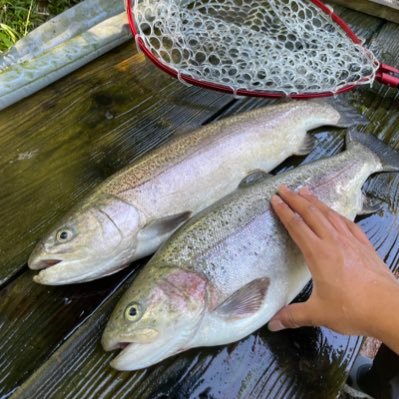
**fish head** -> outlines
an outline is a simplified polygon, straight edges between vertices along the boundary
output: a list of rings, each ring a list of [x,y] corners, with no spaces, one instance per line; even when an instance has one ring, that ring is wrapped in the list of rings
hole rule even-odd
[[[139,229],[140,217],[135,207],[111,195],[92,196],[76,207],[68,214],[41,240],[37,244],[28,261],[28,266],[32,269],[41,271],[34,278],[35,282],[43,284],[56,285],[85,282],[113,273],[128,263],[132,259],[135,249],[134,240]]]
[[[196,333],[206,308],[207,292],[207,279],[197,273],[184,270],[180,268],[173,267],[171,268],[160,268],[148,274],[145,268],[133,282],[132,286],[125,293],[111,315],[102,337],[102,346],[107,351],[122,349],[118,356],[111,362],[111,366],[119,370],[135,370],[145,368],[157,363],[164,359],[189,348],[191,339]]]

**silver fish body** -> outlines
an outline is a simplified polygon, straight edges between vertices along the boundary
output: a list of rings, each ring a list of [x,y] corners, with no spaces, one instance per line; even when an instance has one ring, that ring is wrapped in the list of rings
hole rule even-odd
[[[201,128],[189,134],[180,136],[139,159],[135,163],[109,178],[90,195],[73,209],[38,245],[30,257],[28,264],[31,269],[43,269],[34,279],[38,283],[54,285],[89,281],[115,272],[135,260],[152,253],[187,219],[237,188],[240,182],[254,171],[268,172],[292,154],[306,154],[311,148],[312,141],[306,131],[322,125],[347,125],[357,121],[351,111],[328,102],[292,102],[260,109],[227,118]]]
[[[309,164],[234,192],[195,217],[178,230],[145,267],[117,305],[105,330],[102,341],[105,350],[124,348],[110,365],[121,370],[131,370],[146,367],[183,350],[194,347],[226,344],[241,339],[262,326],[281,308],[292,301],[311,278],[302,255],[271,210],[270,199],[280,185],[285,184],[295,190],[303,186],[309,187],[315,195],[339,213],[351,219],[362,209],[363,197],[361,186],[371,174],[384,170],[398,170],[399,156],[391,150],[387,152],[385,145],[378,155],[361,143],[353,142],[348,150],[336,156]],[[139,320],[128,318],[132,306],[140,309],[141,315]],[[151,329],[152,333],[144,342],[137,332]],[[169,312],[167,322],[163,321],[165,312]],[[378,142],[369,137],[365,141]],[[390,157],[386,163],[386,154]]]

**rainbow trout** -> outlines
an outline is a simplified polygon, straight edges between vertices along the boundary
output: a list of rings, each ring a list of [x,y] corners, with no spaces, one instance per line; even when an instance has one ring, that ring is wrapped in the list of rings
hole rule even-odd
[[[170,356],[193,347],[221,345],[241,339],[264,325],[278,310],[292,301],[311,278],[301,253],[271,210],[270,199],[280,185],[285,184],[295,191],[302,186],[308,186],[315,195],[339,213],[353,220],[356,214],[361,211],[363,196],[361,188],[366,179],[377,171],[399,171],[399,154],[369,134],[350,133],[346,152],[306,165],[238,190],[199,214],[178,230],[141,271],[114,310],[103,334],[102,343],[105,350],[124,349],[110,364],[118,370],[133,370],[148,367]]]
[[[40,273],[34,277],[34,281],[44,284],[55,285],[89,281],[115,272],[137,259],[153,253],[177,228],[190,217],[236,189],[240,182],[248,184],[259,175],[259,171],[268,172],[292,154],[307,154],[313,146],[313,142],[307,131],[322,125],[346,126],[358,120],[352,110],[325,102],[309,102],[301,101],[272,106],[233,116],[208,125],[186,135],[182,135],[144,156],[131,165],[107,179],[85,199],[71,210],[37,245],[27,263],[31,269],[41,269]]]

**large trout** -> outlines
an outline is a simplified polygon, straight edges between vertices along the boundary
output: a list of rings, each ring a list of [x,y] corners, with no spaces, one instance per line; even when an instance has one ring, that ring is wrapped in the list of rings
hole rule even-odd
[[[357,121],[353,110],[326,102],[309,102],[301,101],[268,107],[233,116],[208,125],[186,135],[182,135],[144,156],[131,165],[107,179],[60,221],[46,237],[38,243],[29,260],[28,264],[31,269],[44,269],[33,279],[38,283],[55,285],[89,281],[115,272],[126,266],[132,261],[152,253],[188,218],[231,192],[255,170],[268,172],[292,154],[306,154],[312,147],[312,140],[307,131],[322,125],[345,126]]]
[[[124,295],[115,309],[102,337],[102,343],[105,350],[124,349],[110,364],[119,370],[133,370],[147,367],[177,353],[193,347],[221,345],[241,339],[266,323],[278,310],[292,301],[311,278],[302,255],[272,211],[270,201],[280,185],[285,184],[295,191],[302,186],[308,186],[315,195],[336,211],[352,220],[362,209],[363,195],[360,189],[368,176],[378,171],[399,171],[399,155],[371,135],[353,133],[348,143],[348,149],[341,154],[306,165],[238,190],[196,216],[175,233],[144,268]]]

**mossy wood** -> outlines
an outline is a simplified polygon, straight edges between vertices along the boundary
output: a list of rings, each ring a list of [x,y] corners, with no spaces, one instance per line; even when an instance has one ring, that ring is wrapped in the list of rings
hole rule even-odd
[[[307,398],[312,397],[335,398],[360,345],[360,338],[342,336],[325,329],[304,329],[272,334],[265,328],[237,343],[222,347],[191,350],[145,370],[131,373],[115,371],[108,366],[113,354],[103,352],[99,340],[107,317],[137,268],[146,261],[136,263],[131,269],[111,277],[87,284],[64,287],[47,287],[34,284],[25,265],[34,241],[66,210],[103,179],[174,134],[180,134],[225,115],[265,105],[269,101],[257,99],[234,99],[229,96],[183,85],[157,70],[143,59],[130,42],[35,95],[0,113],[1,215],[3,229],[0,239],[0,276],[3,286],[0,295],[0,396],[20,398],[126,398]],[[385,202],[383,212],[362,219],[360,223],[391,268],[398,264],[399,246],[397,225],[399,175],[387,174],[371,178],[365,189]],[[394,147],[399,148],[399,93],[377,84],[372,88],[363,88],[349,97],[350,101],[371,120],[365,131],[376,135]],[[399,26],[357,12],[337,10],[367,42],[383,61],[399,65]],[[294,158],[283,164],[276,172],[343,150],[344,130],[322,129],[316,133],[320,144],[306,159]]]

